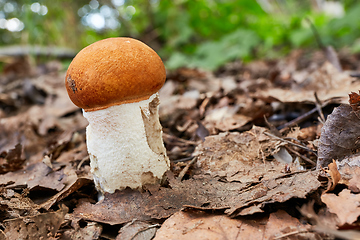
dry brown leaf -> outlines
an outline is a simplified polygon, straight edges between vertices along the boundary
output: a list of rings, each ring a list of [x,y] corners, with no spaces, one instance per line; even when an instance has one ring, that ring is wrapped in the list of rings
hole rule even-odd
[[[335,109],[328,117],[321,131],[321,135],[319,140],[318,153],[318,161],[317,166],[318,168],[327,166],[334,159],[338,160],[342,160],[346,156],[352,155],[354,150],[360,148],[360,141],[358,140],[360,135],[360,127],[359,120],[360,112],[354,112],[350,106],[343,104]]]
[[[10,172],[3,175],[0,179],[0,184],[6,184],[12,182],[8,187],[23,186],[27,186],[27,188],[31,189],[37,186],[45,188],[52,189],[59,191],[65,187],[64,182],[66,179],[66,174],[65,176],[62,168],[61,168],[54,171],[43,163],[42,162],[27,166],[26,169],[14,172]]]
[[[263,161],[270,153],[271,146],[275,147],[275,142],[270,142],[270,138],[262,133],[267,129],[258,127],[254,127],[252,130],[242,133],[235,132],[227,133],[221,133],[218,135],[213,135],[205,138],[205,141],[197,146],[193,156],[198,156],[197,166],[197,170],[203,173],[209,173],[213,176],[225,176],[228,178],[233,178],[237,174],[242,176],[247,174],[250,166],[264,168]],[[250,177],[255,175],[258,173],[253,172]]]
[[[208,111],[205,117],[205,120],[206,124],[213,124],[216,129],[218,129],[222,131],[228,131],[236,129],[241,127],[248,123],[248,122],[252,120],[252,118],[241,114],[237,114],[237,112],[239,108],[239,106],[236,107],[232,106],[228,106],[220,108],[219,108]]]
[[[266,225],[265,232],[263,239],[277,239],[283,236],[290,237],[290,239],[296,239],[307,236],[308,237],[313,235],[312,233],[308,232],[311,226],[303,224],[297,219],[291,216],[283,210],[279,210],[276,212],[270,214],[268,221]]]
[[[2,118],[0,122],[0,152],[7,151],[15,146],[20,143],[23,147],[25,156],[33,156],[38,154],[39,152],[41,155],[43,150],[46,145],[46,139],[39,136],[39,134],[35,131],[34,127],[29,120],[29,111],[7,118]]]
[[[333,239],[334,236],[339,238],[349,240],[360,239],[360,233],[355,230],[337,230],[336,224],[338,219],[335,214],[329,213],[328,211],[321,209],[317,215],[313,209],[314,201],[313,200],[308,203],[303,205],[299,210],[302,215],[312,222],[312,230],[321,234],[321,235],[316,238],[305,238],[308,239]]]
[[[169,177],[173,183],[172,188],[161,188],[154,186],[149,190],[141,193],[137,190],[126,189],[122,191],[117,191],[113,194],[105,194],[105,198],[95,204],[85,201],[81,202],[74,210],[74,216],[77,218],[105,223],[113,225],[116,224],[122,224],[137,219],[137,220],[146,221],[152,218],[155,219],[159,219],[168,217],[177,211],[183,208],[184,205],[190,204],[198,206],[208,202],[207,198],[201,194],[205,191],[199,188],[203,182],[196,182],[196,187],[178,183],[178,182],[171,173]]]
[[[16,218],[20,216],[20,215],[33,216],[39,214],[38,210],[39,206],[33,202],[30,198],[18,193],[11,189],[0,188],[0,210],[4,211],[2,215],[1,214],[0,222],[4,219],[12,218]]]
[[[340,166],[340,168],[339,170],[342,176],[342,177],[339,183],[342,184],[344,184],[348,186],[348,189],[350,189],[352,193],[360,193],[360,168],[359,166],[355,166],[343,165],[345,166]]]
[[[292,198],[303,198],[320,187],[320,183],[317,179],[318,171],[300,172],[284,172],[284,165],[274,161],[265,161],[263,157],[271,144],[268,137],[262,133],[265,129],[256,127],[249,131],[241,134],[237,133],[227,133],[206,137],[205,142],[198,147],[196,155],[200,163],[194,170],[194,175],[188,179],[181,182],[175,179],[172,172],[167,173],[168,187],[152,187],[142,193],[132,190],[118,191],[114,194],[106,194],[105,199],[95,204],[85,201],[79,204],[74,211],[75,217],[86,220],[102,222],[110,224],[120,224],[134,220],[144,220],[166,218],[184,207],[212,210],[225,210],[229,216],[247,215],[263,211],[264,203],[285,202]]]
[[[7,152],[5,151],[0,154],[0,174],[5,174],[3,173],[12,172],[21,169],[26,159],[22,157],[22,148],[21,144],[18,143],[15,147],[16,148],[11,149]]]
[[[25,170],[19,171],[17,172],[4,174],[0,180],[0,184],[4,184],[11,183],[6,187],[10,188],[21,187],[27,187],[30,191],[34,190],[39,191],[39,190],[45,192],[46,189],[53,189],[59,192],[52,196],[45,195],[42,199],[41,195],[36,197],[36,202],[44,209],[48,209],[58,202],[83,186],[89,184],[93,182],[91,178],[85,177],[78,177],[75,171],[70,165],[64,166],[57,164],[55,168],[51,169],[43,163],[41,161],[40,163],[28,166]]]
[[[317,179],[318,172],[298,172],[300,173],[288,174],[284,174],[273,179],[265,180],[253,187],[249,190],[239,195],[240,200],[238,204],[231,208],[225,211],[232,216],[243,215],[243,211],[248,207],[260,206],[260,209],[264,207],[264,203],[280,203],[285,202],[293,198],[305,198],[310,193],[315,191],[320,187],[320,183]]]
[[[67,230],[62,234],[62,238],[60,239],[68,239],[89,240],[94,240],[99,239],[100,236],[103,229],[103,226],[100,224],[92,222],[90,222],[83,228],[73,229]]]
[[[278,212],[270,214],[269,218],[249,219],[242,218],[236,219],[232,219],[224,215],[218,215],[210,214],[199,211],[181,211],[176,213],[164,222],[162,226],[155,235],[155,240],[170,239],[179,240],[186,239],[235,239],[272,239],[284,237],[289,237],[286,239],[299,239],[298,237],[308,238],[315,237],[313,233],[307,232],[310,226],[308,225],[301,224],[298,219],[292,217],[283,210],[276,211]]]
[[[54,205],[77,190],[85,185],[87,185],[93,183],[93,180],[88,178],[79,178],[75,175],[68,175],[65,182],[63,183],[67,186],[66,187],[56,194],[50,198],[45,202],[44,202],[39,206],[44,209],[48,210]]]
[[[62,209],[55,212],[44,213],[34,216],[26,217],[22,217],[14,219],[6,220],[3,223],[5,228],[4,232],[8,239],[48,239],[55,236],[55,234],[59,228],[68,210],[67,206],[63,206]]]
[[[264,229],[265,228],[261,221],[242,220],[232,219],[224,215],[213,215],[197,211],[185,212],[181,211],[176,213],[165,221],[162,226],[157,232],[154,240],[166,240],[170,239],[175,240],[202,239],[214,240],[221,239],[231,239],[236,240],[245,239],[263,239]]]
[[[334,213],[338,216],[339,222],[339,226],[343,226],[345,224],[351,224],[355,222],[360,215],[360,209],[359,205],[360,199],[360,194],[352,194],[350,190],[346,189],[340,192],[338,196],[334,194],[330,193],[322,194],[321,199],[328,207],[330,212]]]
[[[330,62],[325,62],[322,66],[312,73],[310,71],[305,74],[305,76],[301,77],[301,80],[295,81],[296,83],[291,90],[282,88],[273,88],[262,91],[257,91],[254,96],[266,98],[272,97],[284,103],[287,102],[317,102],[314,96],[314,92],[316,92],[320,100],[324,101],[332,99],[339,103],[347,103],[348,99],[347,97],[349,92],[354,91],[354,89],[360,89],[360,83],[352,80],[354,79],[344,72],[339,72]]]
[[[113,194],[106,194],[105,199],[93,205],[87,201],[81,202],[74,210],[74,217],[81,219],[112,224],[122,224],[133,220],[134,219],[145,221],[152,219],[157,219],[166,218],[185,207],[196,209],[209,210],[224,210],[230,216],[253,214],[255,212],[261,212],[265,202],[269,204],[276,202],[284,202],[292,198],[304,198],[310,193],[316,190],[320,187],[320,183],[317,179],[318,172],[304,172],[300,173],[286,174],[279,175],[273,179],[255,182],[249,184],[237,182],[224,182],[212,177],[208,175],[198,175],[191,179],[185,180],[181,182],[177,180],[169,172],[168,179],[170,187],[153,187],[147,191],[140,193],[139,191],[127,189],[123,191],[118,191]],[[243,210],[250,207],[250,211]]]

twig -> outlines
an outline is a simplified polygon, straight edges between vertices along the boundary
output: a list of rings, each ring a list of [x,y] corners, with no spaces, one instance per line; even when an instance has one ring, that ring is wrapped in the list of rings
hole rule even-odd
[[[189,169],[191,165],[195,163],[197,161],[197,157],[194,157],[191,162],[188,163],[180,173],[178,177],[178,180],[181,181],[186,173]]]
[[[356,72],[355,73],[351,73],[350,76],[356,78],[360,78],[360,73]]]
[[[277,240],[275,239],[280,239],[294,235],[299,235],[297,234],[306,233],[313,232],[315,231],[308,230],[305,230],[301,231],[295,231],[283,234],[283,235],[273,238],[271,239]]]
[[[171,161],[175,163],[180,162],[185,162],[193,159],[194,157],[193,156],[189,156],[189,157],[182,158],[180,159],[173,160]]]
[[[290,121],[279,127],[280,131],[281,132],[282,132],[293,126],[297,125],[302,122],[308,118],[317,111],[317,109],[316,107],[314,108],[302,115]]]
[[[77,167],[77,170],[80,170],[81,167],[84,162],[89,160],[90,159],[89,156],[87,156],[81,160]]]
[[[320,120],[322,121],[319,121],[323,124],[325,123],[325,119],[322,109],[323,105],[318,97],[317,93],[315,91],[314,96],[316,101],[315,102],[316,108],[319,114]]]
[[[280,137],[278,137],[268,132],[264,132],[264,134],[268,136],[279,140],[287,143],[300,148],[310,152],[317,156],[316,152],[313,150],[299,144],[294,143],[290,141],[284,139]]]
[[[160,224],[154,224],[152,225],[151,225],[143,229],[142,229],[135,233],[135,235],[131,237],[131,240],[135,239],[136,236],[142,232],[144,232],[152,228],[160,228]]]
[[[314,108],[302,115],[297,118],[290,121],[279,127],[280,131],[280,132],[284,132],[286,129],[294,126],[299,124],[301,122],[305,120],[311,116],[313,114],[318,111],[320,115],[321,114],[322,114],[322,118],[324,118],[324,116],[321,109],[328,105],[329,103],[330,102],[326,102],[318,106],[317,105],[316,100],[315,103],[316,107]],[[314,97],[317,98],[317,97],[318,96]]]
[[[286,149],[291,152],[297,156],[301,158],[306,162],[312,165],[313,166],[314,166],[317,164],[315,163],[310,159],[302,155],[296,151],[289,147],[285,146]]]
[[[185,144],[192,145],[197,145],[197,143],[195,141],[187,140],[180,138],[177,137],[166,133],[163,133],[163,137],[168,139],[180,142]]]
[[[271,133],[273,133],[275,135],[280,137],[281,135],[280,131],[272,124],[269,122],[265,115],[264,116],[264,120],[269,129],[270,129]]]

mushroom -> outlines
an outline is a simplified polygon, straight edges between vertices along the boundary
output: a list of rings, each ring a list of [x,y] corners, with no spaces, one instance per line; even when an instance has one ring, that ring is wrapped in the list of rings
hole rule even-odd
[[[162,128],[159,121],[158,109],[159,101],[158,91],[164,84],[166,77],[166,72],[162,61],[155,51],[140,41],[129,38],[110,38],[93,43],[81,50],[72,61],[66,73],[65,83],[68,94],[73,103],[83,109],[83,114],[89,123],[86,129],[87,148],[90,158],[90,165],[96,187],[100,193],[112,193],[117,189],[121,190],[127,187],[134,189],[141,189],[143,185],[161,182],[165,173],[169,168],[169,162],[162,138]]]

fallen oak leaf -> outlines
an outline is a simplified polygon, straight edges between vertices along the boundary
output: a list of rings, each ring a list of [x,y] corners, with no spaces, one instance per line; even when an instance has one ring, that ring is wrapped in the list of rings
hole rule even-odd
[[[360,208],[358,203],[360,202],[360,194],[352,194],[350,190],[346,189],[340,192],[338,196],[334,194],[330,193],[323,194],[321,197],[322,202],[326,204],[330,212],[335,213],[339,220],[339,226],[342,226],[346,224],[351,224],[355,222],[360,215]]]

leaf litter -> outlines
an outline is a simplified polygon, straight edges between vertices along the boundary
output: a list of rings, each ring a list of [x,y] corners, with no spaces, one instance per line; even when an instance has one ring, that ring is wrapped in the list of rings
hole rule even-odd
[[[359,82],[347,72],[333,66],[322,52],[307,53],[297,50],[284,59],[267,61],[257,61],[247,64],[238,62],[230,63],[214,72],[183,68],[168,73],[167,81],[160,93],[160,119],[163,126],[165,144],[171,161],[171,171],[167,172],[167,182],[163,185],[145,186],[142,191],[127,189],[107,195],[99,202],[91,176],[85,136],[86,120],[68,98],[63,84],[64,70],[50,68],[47,72],[40,71],[35,67],[24,76],[24,72],[1,75],[0,120],[0,239],[36,238],[51,239],[158,239],[217,239],[221,238],[240,239],[334,239],[338,237],[349,239],[357,236],[359,211],[358,207],[359,181],[359,166],[357,126],[359,122],[357,115],[358,97],[353,93],[360,89]]]

